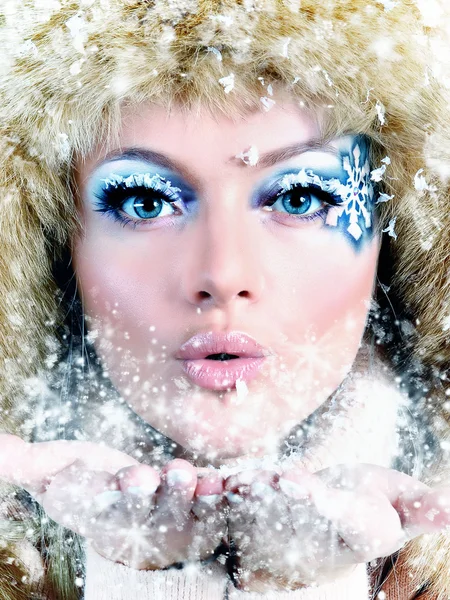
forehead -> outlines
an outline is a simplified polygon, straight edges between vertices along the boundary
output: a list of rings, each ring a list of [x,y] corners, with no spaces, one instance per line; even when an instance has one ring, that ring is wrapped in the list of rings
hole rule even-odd
[[[174,162],[182,163],[190,167],[201,164],[203,172],[213,165],[231,166],[236,155],[253,146],[257,148],[259,155],[295,143],[305,142],[320,137],[320,116],[300,106],[298,101],[278,97],[268,111],[263,107],[246,111],[244,113],[227,115],[202,108],[188,111],[176,106],[169,111],[165,107],[148,103],[123,108],[120,129],[115,142],[107,147],[99,145],[84,162],[84,169],[92,170],[101,161],[112,152],[119,152],[128,148],[147,148],[173,158]]]

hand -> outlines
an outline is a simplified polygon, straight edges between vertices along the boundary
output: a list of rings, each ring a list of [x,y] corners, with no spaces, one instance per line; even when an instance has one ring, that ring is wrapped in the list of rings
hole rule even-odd
[[[350,573],[358,563],[365,563],[377,558],[390,555],[399,549],[408,541],[424,533],[436,533],[450,527],[450,486],[434,489],[400,472],[372,465],[359,464],[354,466],[339,466],[312,474],[298,467],[279,473],[264,471],[247,471],[227,479],[225,484],[230,504],[229,535],[237,557],[236,582],[241,589],[262,592],[269,588],[294,589],[315,583],[320,584]]]
[[[105,557],[138,569],[159,569],[177,562],[209,558],[221,541],[226,529],[226,517],[223,505],[223,482],[216,472],[196,468],[186,461],[178,459],[171,461],[161,473],[118,451],[89,442],[61,441],[30,444],[13,435],[0,435],[0,478],[26,489],[37,500],[52,519],[90,540],[97,552]]]

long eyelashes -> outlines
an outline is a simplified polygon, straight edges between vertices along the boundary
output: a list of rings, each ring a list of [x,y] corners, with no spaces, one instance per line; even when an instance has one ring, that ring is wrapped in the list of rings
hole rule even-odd
[[[273,190],[273,187],[269,192],[264,195],[264,204],[268,206],[274,206],[278,199],[285,199],[288,198],[299,208],[298,214],[304,214],[312,203],[313,198],[316,204],[320,203],[325,206],[337,206],[340,201],[339,197],[325,190],[323,185],[321,186],[314,184],[304,184],[296,182],[291,182],[287,183],[282,179],[282,186],[278,182]],[[286,208],[286,202],[283,200],[283,204]]]
[[[112,211],[118,211],[124,206],[126,202],[132,198],[135,198],[143,203],[148,203],[149,200],[165,202],[173,204],[179,200],[177,199],[171,198],[156,190],[152,190],[144,186],[135,186],[137,187],[124,189],[119,187],[114,189],[103,190],[95,196],[98,201],[96,212],[110,213]]]
[[[172,186],[171,182],[158,174],[151,175],[147,173],[142,174],[133,174],[125,178],[120,175],[114,174],[108,179],[103,180],[105,190],[113,189],[111,190],[120,189],[124,190],[131,189],[142,188],[163,194],[167,198],[172,201],[179,199],[178,194],[182,189]]]
[[[95,193],[96,203],[96,212],[103,213],[124,225],[131,225],[136,227],[143,221],[153,220],[164,212],[167,214],[167,207],[182,202],[180,195],[181,189],[171,185],[171,182],[158,175],[136,174],[125,178],[119,175],[112,175],[110,179],[103,180],[104,186],[99,193]]]
[[[181,189],[171,185],[170,181],[158,175],[136,174],[125,177],[113,174],[109,179],[102,180],[104,184],[99,192],[94,193],[96,207],[94,211],[102,213],[125,226],[137,227],[155,220],[160,217],[176,214],[182,215],[186,205],[179,193]],[[286,175],[277,181],[258,204],[267,210],[274,211],[278,205],[277,212],[286,213],[286,218],[309,221],[324,217],[329,207],[339,204],[339,198],[324,189],[325,183],[315,175],[320,184],[303,181],[300,173]]]

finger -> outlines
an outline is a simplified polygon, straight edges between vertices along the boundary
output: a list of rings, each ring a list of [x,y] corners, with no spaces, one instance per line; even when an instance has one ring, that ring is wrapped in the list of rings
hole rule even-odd
[[[315,474],[319,479],[329,487],[351,490],[356,489],[361,489],[365,490],[372,489],[384,493],[393,505],[398,500],[399,496],[410,493],[414,494],[431,489],[427,485],[408,475],[392,469],[370,464],[357,464],[353,465],[339,465],[320,471]]]
[[[119,489],[126,494],[134,495],[144,497],[153,497],[161,482],[160,476],[157,471],[148,465],[139,464],[123,468],[118,471],[115,476]]]
[[[351,550],[354,558],[358,562],[367,562],[376,558],[389,555],[400,549],[407,540],[398,513],[392,506],[389,500],[382,492],[365,494],[357,491],[336,490],[330,489],[324,494],[313,496],[313,502],[319,513],[327,518],[340,537]]]
[[[445,486],[414,493],[406,492],[399,497],[395,505],[397,511],[403,527],[409,539],[425,533],[435,533],[450,528],[450,486]]]
[[[356,465],[352,467],[345,467],[341,465],[334,475],[335,480],[342,480],[342,474],[349,480],[353,480],[359,488],[375,489],[385,494],[392,506],[398,514],[405,535],[407,540],[422,534],[442,531],[449,526],[448,512],[449,494],[449,487],[434,490],[425,484],[405,474],[394,470],[372,465]],[[319,476],[330,477],[328,472],[320,472]]]
[[[77,461],[57,474],[39,499],[46,513],[54,520],[62,524],[66,527],[84,536],[94,537],[97,529],[97,519],[102,512],[118,500],[121,494],[114,476],[107,472],[95,471],[88,471],[84,462]]]
[[[272,568],[276,559],[268,549],[277,544],[283,547],[292,536],[292,524],[286,499],[279,490],[279,475],[274,471],[248,470],[229,477],[225,483],[226,495],[230,507],[229,518],[230,533],[238,550],[242,566],[249,565],[251,569],[256,568]]]
[[[160,544],[155,539],[155,533],[153,529],[152,514],[155,505],[156,491],[160,483],[160,477],[157,471],[148,465],[135,465],[119,470],[114,476],[119,492],[106,492],[94,500],[105,499],[105,507],[101,514],[96,518],[94,531],[91,535],[94,547],[98,553],[115,562],[119,561],[134,568],[143,568],[147,569],[165,565],[163,556],[155,557],[160,551]]]
[[[119,451],[103,446],[89,442],[59,440],[51,442],[27,443],[15,436],[4,434],[0,436],[0,477],[16,485],[23,487],[32,493],[42,493],[55,475],[77,460],[83,460],[89,470],[107,471],[114,473],[124,467],[137,464],[136,460]]]
[[[217,470],[201,470],[197,475],[197,484],[193,500],[192,512],[195,516],[192,523],[192,539],[188,551],[188,556],[190,560],[208,559],[214,556],[214,551],[226,537],[228,532],[227,523],[228,508],[224,494],[224,480]]]
[[[312,494],[324,493],[328,489],[326,484],[318,474],[312,473],[304,469],[295,468],[283,471],[279,479],[278,485],[282,491],[292,498],[300,500],[306,500],[312,498]]]
[[[160,523],[167,526],[174,524],[178,529],[182,528],[188,517],[192,506],[192,502],[197,484],[197,472],[194,466],[188,462],[181,459],[175,459],[168,464],[163,470],[161,474],[161,484],[156,493],[156,508],[154,514],[155,523]]]
[[[373,530],[372,541],[374,545],[379,544],[381,556],[399,549],[406,540],[431,530],[435,531],[439,530],[439,518],[432,523],[424,521],[423,515],[433,516],[432,507],[426,504],[427,508],[421,511],[413,510],[413,505],[431,490],[427,485],[403,473],[376,465],[358,464],[356,465],[338,465],[312,475],[304,472],[297,473],[297,469],[290,470],[290,477],[304,488],[303,493],[305,497],[314,497],[314,502],[322,514],[327,516],[338,528],[343,537],[355,550],[362,545],[363,533],[354,535],[350,532],[362,531],[364,528]],[[347,499],[349,510],[345,511],[345,504],[341,507],[341,497],[333,492],[334,487],[336,492],[353,491],[357,494],[352,501]],[[415,515],[415,522],[409,522],[410,530],[401,529],[403,520],[407,522],[408,514]],[[378,520],[376,513],[381,511],[385,520]],[[322,486],[314,484],[314,479],[321,482]],[[344,531],[345,521],[350,526]],[[388,508],[390,504],[394,512]],[[311,485],[315,490],[312,494]],[[346,511],[348,516],[342,516]]]
[[[369,490],[369,494],[356,490],[357,486],[347,483],[346,489],[335,489],[327,487],[315,474],[300,474],[296,470],[284,474],[279,486],[292,500],[290,507],[297,536],[303,538],[305,551],[316,560],[323,560],[327,559],[336,565],[366,562],[380,556],[391,554],[403,545],[405,538],[398,515],[383,492]],[[308,551],[309,545],[313,551]]]
[[[230,508],[228,517],[230,533],[241,557],[245,562],[252,561],[256,564],[266,561],[269,557],[271,561],[274,557],[266,550],[279,542],[282,546],[284,541],[293,534],[287,505],[281,493],[274,488],[273,473],[262,473],[249,475],[245,473],[243,477],[228,483],[229,487],[234,491],[227,492],[227,498]],[[239,485],[244,482],[245,486]]]
[[[123,512],[122,517],[124,522],[133,522],[135,527],[139,522],[143,524],[148,521],[156,501],[156,491],[160,484],[160,477],[157,471],[148,465],[139,464],[123,468],[117,472],[115,478],[118,488],[123,493],[123,498],[120,498],[120,505],[115,506]]]
[[[224,481],[219,472],[212,470],[197,472],[197,483],[193,499],[192,512],[199,518],[206,520],[211,516],[213,516],[220,510],[225,510]]]
[[[226,491],[234,493],[247,490],[255,483],[259,482],[260,483],[275,487],[279,477],[275,471],[263,470],[246,470],[226,478],[224,487]]]
[[[327,493],[327,487],[316,475],[302,469],[293,469],[282,473],[279,482],[280,489],[285,497],[289,507],[293,534],[285,546],[291,570],[298,571],[305,582],[315,582],[318,570],[325,564],[333,570],[343,565],[355,564],[355,558],[351,549],[342,539],[332,521],[322,514],[316,505],[315,499],[319,496]],[[325,497],[323,502],[333,501],[329,498]]]
[[[136,568],[158,568],[177,561],[186,556],[187,549],[191,541],[191,528],[192,524],[189,520],[192,499],[197,482],[196,469],[186,461],[177,459],[168,464],[159,476],[152,468],[143,465],[133,466],[122,470],[115,476],[123,495],[119,502],[110,507],[108,515],[115,528],[106,534],[99,529],[94,544],[100,553],[114,560],[119,560]]]
[[[222,494],[224,490],[224,485],[225,483],[223,478],[218,471],[211,469],[207,470],[197,471],[197,483],[195,491],[195,497],[215,494]]]

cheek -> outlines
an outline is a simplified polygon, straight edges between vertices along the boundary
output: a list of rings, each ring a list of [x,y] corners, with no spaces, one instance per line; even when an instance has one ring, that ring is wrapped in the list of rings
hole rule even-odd
[[[350,323],[353,319],[360,323],[365,321],[373,288],[378,252],[378,245],[376,241],[364,249],[359,255],[355,255],[354,250],[343,247],[336,256],[331,257],[318,268],[315,276],[311,278],[311,284],[307,295],[308,311],[311,321],[314,325],[314,333],[319,337],[323,336],[328,328],[345,319]]]
[[[266,284],[265,292],[259,303],[262,318],[270,314],[282,333],[299,342],[305,342],[305,336],[321,338],[338,325],[351,328],[352,323],[358,324],[361,335],[367,313],[375,276],[379,243],[376,237],[357,253],[343,237],[322,230],[268,244],[261,240],[259,262]],[[89,235],[75,242],[73,260],[86,314],[104,320],[112,319],[123,328],[133,329],[153,325],[152,320],[173,319],[173,307],[182,304],[178,282],[183,273],[182,260],[186,253],[177,251],[175,239],[168,243],[154,235],[151,247],[145,242],[145,234],[121,231],[117,237],[107,236],[93,228]]]
[[[303,388],[332,391],[347,374],[357,354],[365,328],[375,278],[379,247],[379,242],[376,237],[357,252],[346,240],[335,235],[327,237],[322,230],[319,242],[313,240],[294,256],[302,256],[301,260],[293,261],[283,276],[272,282],[274,289],[285,289],[283,297],[278,293],[278,324],[285,335],[281,353],[286,370],[294,375],[300,374],[295,384]]]
[[[344,320],[350,321],[355,320],[363,325],[366,318],[373,289],[379,249],[378,237],[373,239],[357,252],[346,240],[335,232],[329,233],[321,230],[317,236],[304,237],[301,246],[293,247],[289,256],[285,255],[281,261],[272,263],[270,269],[272,273],[271,287],[276,290],[274,299],[277,303],[279,315],[285,314],[285,321],[293,323],[298,331],[320,339],[331,328]]]
[[[160,297],[167,285],[168,270],[159,258],[157,248],[151,253],[132,242],[124,243],[121,239],[111,240],[106,236],[89,236],[77,241],[74,248],[73,260],[79,287],[82,292],[84,309],[89,316],[105,321],[112,319],[123,326],[138,326],[148,321],[148,316],[153,315],[152,306],[158,304]]]

